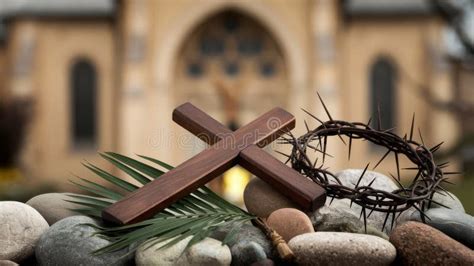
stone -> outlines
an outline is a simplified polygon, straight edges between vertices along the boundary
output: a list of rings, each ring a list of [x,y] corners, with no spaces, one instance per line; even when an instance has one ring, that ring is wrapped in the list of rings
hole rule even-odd
[[[404,211],[400,214],[396,220],[396,225],[398,226],[405,223],[406,222],[411,221],[415,219],[415,216],[418,211],[414,208],[412,207]]]
[[[378,237],[370,235],[357,234],[341,232],[316,232],[314,233],[309,233],[297,236],[290,240],[289,245],[295,255],[298,265],[388,265],[394,261],[396,257],[396,248],[388,241]]]
[[[137,266],[156,265],[169,266],[176,265],[179,258],[183,253],[187,245],[192,237],[190,236],[173,245],[162,249],[159,248],[173,240],[172,239],[160,242],[154,244],[152,243],[156,238],[152,239],[148,242],[141,244],[137,249],[135,255],[135,262]]]
[[[20,265],[12,261],[8,260],[0,260],[0,266],[17,266]]]
[[[444,208],[436,208],[432,209],[428,209],[425,213],[429,218],[425,218],[425,223],[439,230],[454,239],[472,249],[474,249],[474,217],[463,212],[460,212]],[[412,216],[413,220],[421,222],[421,217],[419,212],[415,212]]]
[[[16,262],[20,262],[33,254],[38,241],[40,237],[49,227],[49,226],[45,219],[33,208],[23,203],[12,201],[0,202],[0,260],[10,260]]]
[[[274,230],[283,237],[283,239],[287,242],[292,238],[298,235],[306,233],[314,232],[314,229],[310,219],[306,214],[299,210],[291,208],[283,208],[277,210],[273,212],[268,216],[267,221],[268,226]]]
[[[98,236],[93,235],[97,230],[86,224],[100,225],[98,221],[86,216],[72,216],[61,220],[52,225],[41,237],[38,242],[37,246],[35,250],[37,262],[41,265],[110,265],[125,265],[132,260],[133,254],[127,255],[132,249],[131,247],[115,252],[98,255],[98,256],[91,253],[111,243],[110,242]]]
[[[249,212],[259,217],[265,218],[269,216],[272,212],[278,209],[285,208],[297,208],[297,205],[283,195],[279,192],[274,189],[268,184],[264,181],[258,178],[253,178],[247,185],[244,191],[244,202],[246,207]]]
[[[458,242],[436,229],[422,223],[410,221],[395,228],[390,236],[390,240],[396,248],[401,262],[407,265],[474,265],[474,251]]]
[[[49,225],[51,225],[58,221],[69,216],[80,215],[70,209],[81,207],[79,205],[65,201],[68,200],[74,200],[65,193],[46,193],[34,197],[27,201],[26,203],[35,209],[45,218]]]
[[[242,241],[237,243],[231,247],[232,261],[232,265],[250,265],[267,259],[266,254],[262,246],[255,242],[251,241]]]
[[[440,192],[433,194],[433,200],[438,203],[434,203],[433,201],[431,204],[430,208],[446,208],[438,204],[439,203],[451,209],[452,210],[465,213],[465,210],[461,202],[453,193],[448,192],[444,192],[438,193]],[[448,195],[445,194],[448,193]]]
[[[399,188],[397,184],[389,177],[377,172],[367,170],[360,182],[359,186],[368,185],[375,177],[375,180],[371,186],[376,189],[384,190],[390,192]],[[363,169],[346,169],[335,174],[344,186],[354,188],[363,172]],[[354,203],[351,205],[349,199],[334,199],[330,205],[332,199],[328,197],[326,202],[326,206],[329,206],[342,209],[354,213],[358,218],[362,209],[358,204]],[[383,212],[373,211],[371,215],[367,219],[367,224],[381,231],[387,214]],[[384,233],[390,233],[392,226],[391,219],[388,219],[383,230]],[[336,183],[335,179],[330,181],[331,182]]]
[[[367,219],[367,224],[374,228],[386,234],[390,233],[392,226],[391,215],[386,222],[385,226],[382,231],[382,229],[386,217],[386,213],[381,212],[377,211],[373,211],[371,215]],[[357,217],[359,217],[362,209],[363,208],[355,203],[351,205],[349,199],[335,199],[329,206],[329,201],[326,202],[326,206],[328,206],[337,209],[343,210],[349,213],[351,213]],[[367,214],[371,211],[367,211]]]
[[[388,240],[388,236],[384,233],[378,230],[371,225],[367,225],[367,232],[365,232],[364,222],[359,219],[354,213],[343,209],[331,207],[323,206],[311,214],[310,215],[311,220],[314,228],[318,231],[326,231],[341,232],[356,233],[365,234],[365,233],[383,238]]]
[[[368,170],[367,170],[364,175],[359,184],[359,186],[367,186],[375,177],[375,180],[371,186],[373,188],[382,190],[390,192],[399,188],[397,184],[391,178],[384,175],[380,173]],[[348,187],[355,188],[358,181],[364,170],[362,169],[347,169],[336,173],[335,175],[344,186]],[[332,183],[336,183],[337,181],[331,180]]]
[[[260,261],[250,264],[252,265],[249,266],[273,266],[276,264],[272,261],[274,260],[269,259],[265,259]]]
[[[235,233],[233,238],[226,243],[232,248],[236,244],[243,241],[250,242],[254,242],[260,245],[263,249],[268,258],[272,258],[273,251],[271,243],[262,231],[258,228],[249,223],[245,223],[240,225],[229,224],[225,226],[218,227],[215,231],[211,233],[210,237],[218,240],[223,241],[228,233],[237,226],[239,227]]]
[[[210,238],[205,238],[205,239],[193,245],[184,251],[184,253],[177,259],[176,265],[186,265],[193,266],[191,265],[214,266],[225,266],[231,264],[232,256],[229,248],[227,245],[223,245],[220,241]]]

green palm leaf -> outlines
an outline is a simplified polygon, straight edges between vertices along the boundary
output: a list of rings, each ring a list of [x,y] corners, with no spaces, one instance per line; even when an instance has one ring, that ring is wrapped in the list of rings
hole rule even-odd
[[[206,187],[201,187],[189,195],[176,202],[150,219],[131,225],[112,227],[93,226],[98,230],[96,234],[111,241],[110,244],[94,252],[95,254],[99,254],[116,251],[137,243],[145,242],[151,246],[159,242],[168,241],[162,248],[168,247],[192,235],[192,237],[187,246],[191,246],[208,236],[217,228],[231,223],[235,224],[222,243],[227,243],[236,235],[238,226],[245,222],[257,218],[228,202]],[[99,177],[111,184],[112,188],[105,187],[89,180],[78,177],[79,181],[70,181],[86,192],[94,194],[94,196],[75,194],[68,194],[72,199],[67,201],[83,206],[74,210],[80,213],[97,218],[101,218],[101,212],[113,203],[122,199],[125,195],[115,190],[120,189],[129,193],[135,191],[139,187],[122,179],[87,162],[85,166]],[[105,159],[139,183],[144,185],[161,176],[165,172],[134,159],[115,153],[107,152],[100,155]],[[170,171],[173,167],[161,161],[145,156],[138,156]]]

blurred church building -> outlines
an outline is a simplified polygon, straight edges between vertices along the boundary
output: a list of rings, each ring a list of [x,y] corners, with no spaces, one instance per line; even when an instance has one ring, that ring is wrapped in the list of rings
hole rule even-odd
[[[420,0],[291,0],[76,0],[0,0],[0,96],[1,100],[19,98],[32,100],[34,111],[21,161],[29,172],[45,180],[67,179],[70,173],[86,173],[80,163],[84,160],[98,160],[97,151],[116,151],[128,155],[143,154],[176,164],[199,152],[205,145],[171,121],[172,108],[188,100],[231,128],[242,126],[273,107],[281,106],[297,117],[296,134],[305,132],[304,119],[312,127],[319,125],[300,109],[303,108],[323,119],[327,118],[315,92],[321,95],[335,119],[366,122],[380,108],[382,128],[396,127],[395,131],[402,135],[409,130],[413,114],[427,144],[434,145],[442,141],[452,143],[458,137],[459,131],[452,115],[435,109],[424,100],[414,84],[425,84],[437,98],[448,100],[453,98],[452,68],[446,57],[444,35],[445,24],[426,1]],[[379,150],[361,141],[354,149],[350,164],[363,168],[369,159],[381,157]],[[348,168],[346,148],[342,143],[335,141],[329,153],[336,158],[327,163],[334,171]]]

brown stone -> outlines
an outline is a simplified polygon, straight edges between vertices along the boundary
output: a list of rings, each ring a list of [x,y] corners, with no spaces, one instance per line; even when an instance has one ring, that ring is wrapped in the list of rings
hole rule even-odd
[[[248,211],[253,214],[259,217],[265,218],[269,216],[273,211],[283,208],[295,208],[298,206],[264,181],[259,178],[253,178],[247,185],[244,191],[244,199],[245,205]]]
[[[405,265],[474,265],[474,251],[470,249],[436,229],[424,224],[416,222],[408,222],[395,228],[390,236],[390,240],[396,248],[398,253],[399,258]]]
[[[273,229],[280,234],[283,238],[287,242],[296,236],[306,233],[315,232],[310,219],[306,214],[299,210],[291,208],[283,208],[275,211],[271,213],[267,220],[267,224]]]

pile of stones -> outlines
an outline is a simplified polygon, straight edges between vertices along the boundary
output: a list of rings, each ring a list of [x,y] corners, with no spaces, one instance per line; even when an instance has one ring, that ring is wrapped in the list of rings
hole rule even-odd
[[[250,212],[261,217],[287,241],[295,256],[297,265],[474,265],[474,218],[466,213],[460,201],[453,195],[435,194],[435,200],[450,208],[433,205],[426,213],[429,217],[424,225],[417,210],[409,209],[392,222],[390,217],[383,231],[381,229],[385,219],[385,213],[373,212],[367,219],[367,232],[363,221],[359,217],[361,208],[345,199],[328,200],[325,206],[312,213],[303,213],[290,201],[256,177],[248,185],[244,194],[245,205]],[[68,195],[60,193],[50,193],[37,196],[24,203],[7,201],[0,203],[0,265],[86,265],[276,265],[283,264],[271,244],[262,231],[251,224],[242,224],[233,240],[225,246],[221,242],[233,226],[220,227],[209,237],[187,249],[188,238],[168,248],[158,249],[164,242],[151,246],[141,244],[113,253],[94,256],[92,252],[111,243],[95,234],[95,229],[85,224],[99,225],[100,221],[74,213],[71,209],[79,207],[67,201]],[[372,187],[391,191],[398,187],[390,178],[376,172],[367,172],[360,184],[366,184],[376,177]],[[355,186],[363,170],[349,169],[336,174],[345,186]]]

